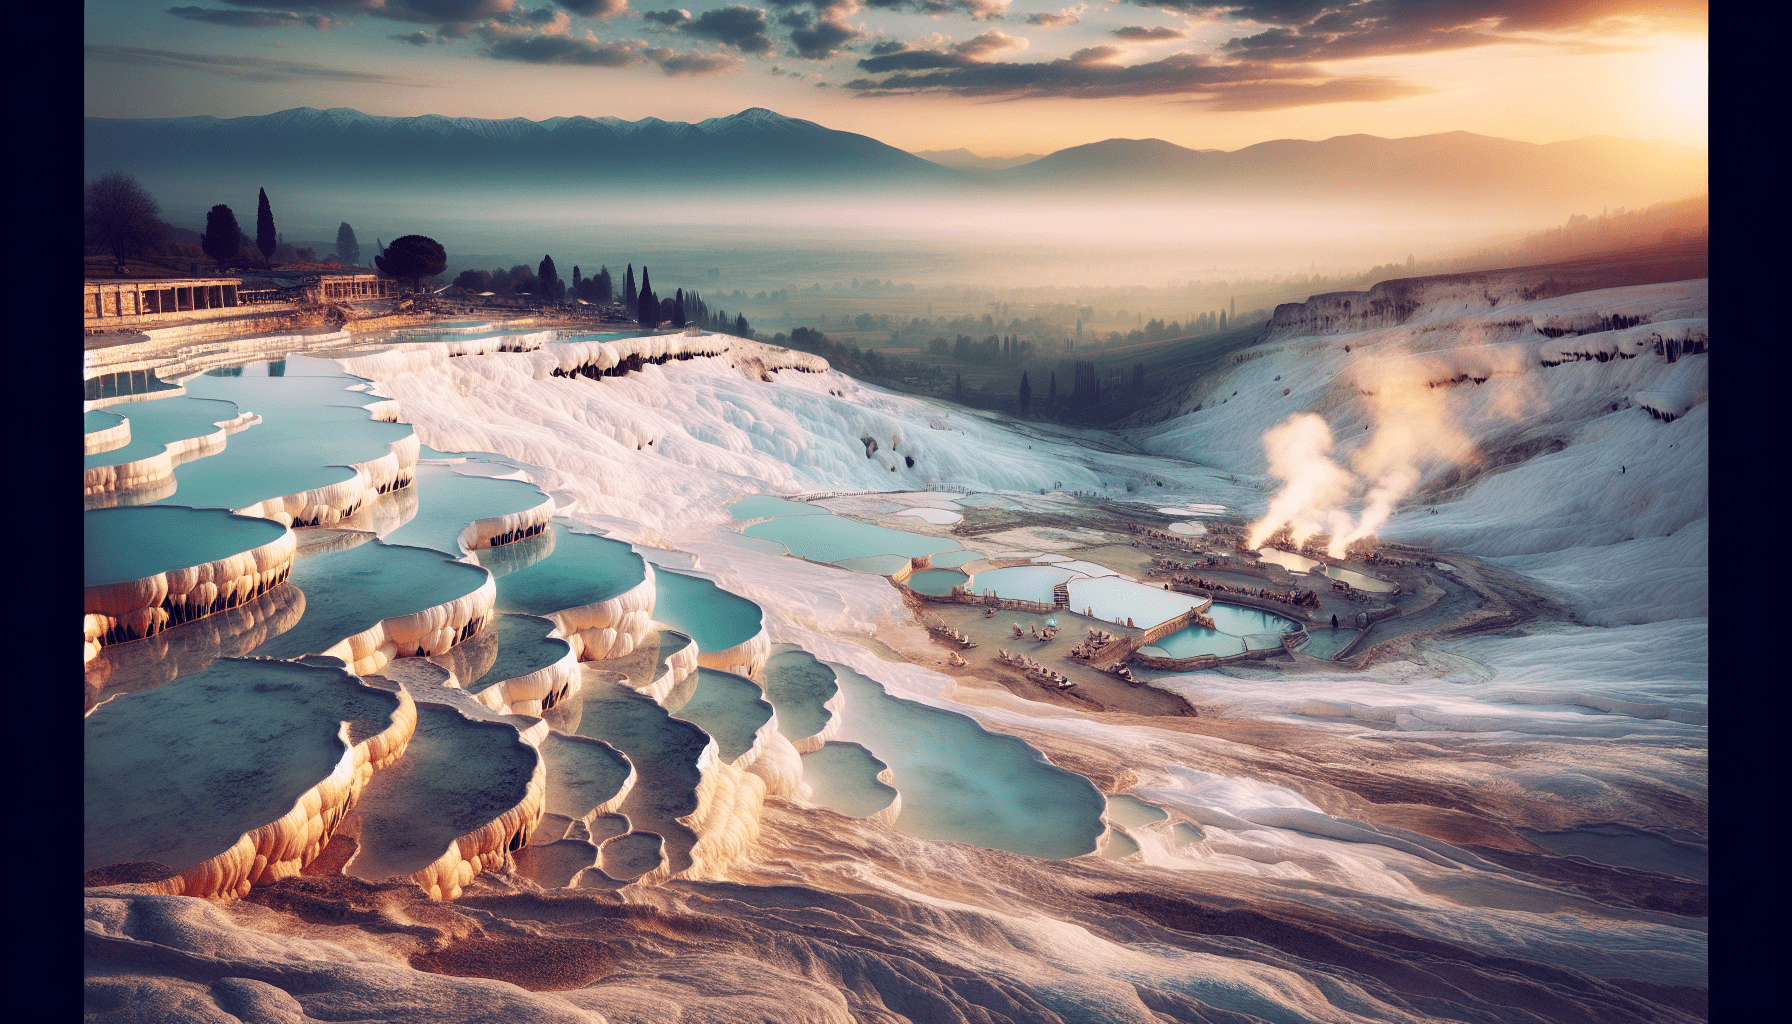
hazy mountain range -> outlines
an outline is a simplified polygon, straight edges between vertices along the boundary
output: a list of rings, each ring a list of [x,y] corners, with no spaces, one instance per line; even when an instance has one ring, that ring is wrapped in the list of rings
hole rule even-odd
[[[650,185],[853,190],[878,187],[990,190],[1018,195],[1055,192],[1132,197],[1160,191],[1185,199],[1316,198],[1329,202],[1452,194],[1489,200],[1541,198],[1592,206],[1647,203],[1696,193],[1706,187],[1706,153],[1676,143],[1595,137],[1541,145],[1457,132],[1398,139],[1353,134],[1319,141],[1275,140],[1233,151],[1193,150],[1160,140],[1115,139],[1063,149],[1038,158],[979,158],[965,150],[912,154],[869,138],[758,108],[695,123],[579,117],[494,120],[437,116],[375,117],[350,109],[295,108],[259,117],[85,120],[85,164],[89,177],[117,168],[148,176],[235,182],[318,175],[414,186],[432,182],[594,188]]]

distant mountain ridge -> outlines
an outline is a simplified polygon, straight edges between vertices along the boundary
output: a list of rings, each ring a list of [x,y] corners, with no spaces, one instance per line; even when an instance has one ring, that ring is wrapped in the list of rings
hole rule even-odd
[[[1038,158],[982,158],[964,150],[911,154],[869,137],[756,108],[695,123],[580,116],[499,120],[433,115],[386,118],[347,108],[299,108],[239,118],[84,119],[87,176],[122,168],[170,190],[198,191],[244,181],[315,189],[366,187],[371,182],[558,190],[686,188],[852,193],[869,198],[937,189],[983,199],[1061,194],[1099,202],[1154,197],[1201,202],[1372,202],[1412,200],[1547,206],[1550,217],[1678,198],[1708,189],[1707,154],[1675,143],[1599,137],[1538,145],[1459,131],[1396,139],[1358,134],[1317,141],[1273,140],[1233,151],[1193,150],[1159,139],[1114,139],[1066,148]]]

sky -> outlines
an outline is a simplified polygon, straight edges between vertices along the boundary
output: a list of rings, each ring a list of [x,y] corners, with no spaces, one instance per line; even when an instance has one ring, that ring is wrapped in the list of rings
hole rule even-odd
[[[913,151],[967,149],[983,157],[1039,154],[1110,138],[1160,138],[1193,149],[1233,150],[1272,139],[1364,134],[1401,137],[1460,130],[1542,144],[1593,135],[1663,139],[1707,149],[1707,3],[1695,0],[1138,0],[1127,3],[1040,3],[1023,0],[765,0],[758,4],[692,0],[683,9],[645,0],[321,0],[281,3],[229,0],[171,7],[118,0],[85,4],[85,114],[100,117],[247,116],[297,107],[351,107],[373,115],[544,119],[572,115],[695,121],[761,106]]]

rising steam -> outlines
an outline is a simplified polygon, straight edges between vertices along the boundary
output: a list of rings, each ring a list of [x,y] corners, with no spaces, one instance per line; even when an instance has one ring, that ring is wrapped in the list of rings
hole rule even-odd
[[[1354,374],[1369,416],[1369,439],[1352,453],[1348,472],[1330,457],[1336,445],[1328,424],[1314,413],[1297,413],[1265,433],[1263,438],[1271,475],[1284,482],[1262,519],[1252,525],[1247,545],[1255,549],[1285,526],[1297,547],[1321,532],[1329,534],[1328,555],[1342,558],[1351,543],[1373,536],[1422,480],[1426,469],[1443,464],[1466,464],[1479,458],[1475,446],[1459,426],[1448,401],[1457,373],[1427,356],[1395,356],[1368,360]],[[1354,514],[1344,507],[1359,493],[1363,494],[1361,511]]]

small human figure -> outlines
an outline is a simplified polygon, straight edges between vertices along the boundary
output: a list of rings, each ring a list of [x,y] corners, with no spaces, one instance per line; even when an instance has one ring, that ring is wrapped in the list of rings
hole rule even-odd
[[[1333,614],[1331,617],[1331,628],[1334,630],[1338,628],[1339,622],[1337,615]]]
[[[1626,468],[1625,466],[1621,466],[1621,475],[1625,473],[1626,472]]]

